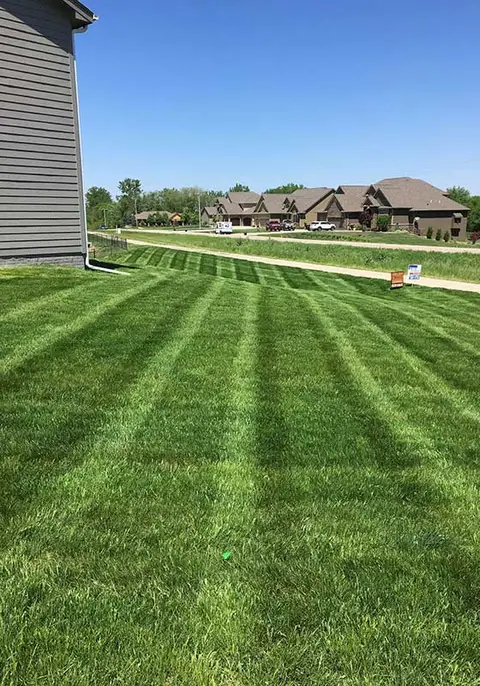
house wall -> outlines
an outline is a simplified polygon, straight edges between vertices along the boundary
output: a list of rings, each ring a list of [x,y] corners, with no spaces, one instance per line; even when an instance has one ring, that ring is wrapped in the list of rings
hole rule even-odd
[[[326,217],[319,217],[319,221],[325,219],[333,223],[339,228],[343,228],[344,220],[344,214],[341,207],[339,203],[335,197],[333,197],[327,208],[327,210],[323,213]]]
[[[214,223],[214,221],[212,217],[210,217],[208,213],[203,210],[202,209],[201,216],[201,220],[203,224],[213,225]]]
[[[344,212],[343,228],[347,228],[352,226],[359,225],[359,217],[361,213],[359,212],[346,212],[345,214]]]
[[[264,228],[269,220],[270,219],[270,215],[266,213],[261,213],[263,214],[256,214],[254,218],[255,224],[257,227]]]
[[[320,200],[312,207],[305,213],[305,224],[308,225],[314,221],[321,221],[327,219],[327,212],[325,208],[326,199],[325,197]],[[333,196],[333,192],[329,195]],[[320,206],[322,209],[318,210]]]
[[[394,229],[398,223],[400,228],[408,228],[410,223],[409,214],[409,210],[395,210],[394,208],[391,219],[391,225]]]
[[[467,240],[467,212],[462,212],[463,217],[459,224],[455,224],[453,218],[453,212],[421,212],[418,211],[410,215],[410,219],[412,227],[416,216],[419,218],[419,229],[421,234],[425,235],[429,227],[433,227],[434,231],[441,229],[443,234],[447,229],[456,240],[464,241]],[[452,232],[453,227],[459,229],[458,236],[454,236]]]
[[[0,0],[0,263],[39,261],[70,264],[83,264],[87,248],[83,230],[84,209],[79,150],[74,61],[71,24],[67,13],[54,0]]]

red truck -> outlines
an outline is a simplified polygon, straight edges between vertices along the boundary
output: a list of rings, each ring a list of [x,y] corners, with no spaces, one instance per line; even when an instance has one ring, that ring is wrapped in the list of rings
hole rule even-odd
[[[277,219],[272,219],[267,222],[266,227],[266,231],[282,231],[283,227],[281,221]]]

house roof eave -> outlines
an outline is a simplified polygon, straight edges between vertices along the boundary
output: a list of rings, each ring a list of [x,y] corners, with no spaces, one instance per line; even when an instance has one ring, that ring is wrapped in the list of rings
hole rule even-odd
[[[86,28],[97,20],[98,18],[91,10],[82,3],[77,0],[61,0],[61,2],[73,11],[75,19],[74,28]]]

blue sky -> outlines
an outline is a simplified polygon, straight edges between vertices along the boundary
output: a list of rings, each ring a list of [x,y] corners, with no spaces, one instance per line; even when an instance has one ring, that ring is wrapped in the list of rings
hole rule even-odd
[[[388,176],[415,176],[441,186],[464,185],[480,195],[480,90],[478,86],[480,5],[479,0],[344,0],[335,4],[318,0],[241,0],[177,0],[168,3],[157,0],[91,0],[88,4],[101,19],[76,40],[86,186],[103,185],[115,192],[119,180],[127,176],[140,178],[146,191],[169,186],[198,186],[223,190],[239,180],[257,191],[289,181],[314,186],[372,182]]]

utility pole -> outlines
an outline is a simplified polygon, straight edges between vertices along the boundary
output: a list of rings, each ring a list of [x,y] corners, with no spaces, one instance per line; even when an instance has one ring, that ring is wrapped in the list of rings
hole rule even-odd
[[[137,230],[138,228],[138,222],[137,213],[138,215],[137,208],[138,210],[137,202],[137,198],[135,194],[134,199],[135,218],[135,223]]]
[[[198,205],[198,218],[199,230],[201,230],[201,209],[200,194],[200,190],[197,191]]]
[[[107,229],[108,227],[107,228],[106,212],[106,208],[103,208],[104,220],[104,225]]]

